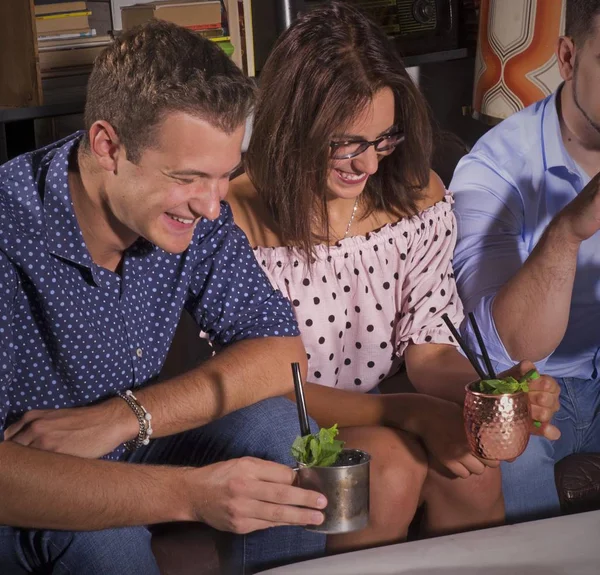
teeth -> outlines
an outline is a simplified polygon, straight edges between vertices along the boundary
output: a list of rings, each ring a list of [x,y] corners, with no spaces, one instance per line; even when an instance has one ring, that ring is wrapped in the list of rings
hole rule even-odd
[[[181,218],[171,215],[169,215],[170,218],[181,223],[186,224],[188,225],[193,223],[195,221],[192,219],[187,219]]]
[[[345,179],[353,181],[358,181],[363,179],[365,174],[359,174],[361,175],[353,174],[349,173],[338,170],[338,172],[343,179]]]

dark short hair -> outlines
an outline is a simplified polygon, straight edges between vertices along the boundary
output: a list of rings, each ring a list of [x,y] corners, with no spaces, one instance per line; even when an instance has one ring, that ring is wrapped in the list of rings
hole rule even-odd
[[[123,143],[130,161],[137,162],[143,150],[152,143],[155,131],[168,112],[184,112],[204,119],[229,134],[244,122],[253,103],[255,86],[216,44],[186,29],[164,21],[152,21],[145,25],[126,32],[100,54],[96,60],[88,84],[85,112],[85,126],[88,131],[95,121],[103,120],[109,122]]]
[[[384,210],[401,216],[416,213],[418,201],[429,180],[432,140],[429,110],[422,95],[409,76],[397,51],[382,29],[353,6],[335,1],[304,14],[280,37],[261,72],[259,98],[256,106],[252,137],[247,155],[248,174],[278,227],[283,242],[311,253],[317,241],[330,241],[326,197],[331,138],[355,118],[382,88],[389,87],[395,96],[395,121],[405,133],[405,141],[390,155],[381,160],[377,173],[369,178],[363,195],[370,210]],[[317,236],[313,234],[315,222],[319,223],[322,233]]]
[[[600,0],[567,0],[566,19],[566,35],[572,38],[576,44],[583,45],[593,32],[596,25],[597,25],[595,17],[600,15]]]

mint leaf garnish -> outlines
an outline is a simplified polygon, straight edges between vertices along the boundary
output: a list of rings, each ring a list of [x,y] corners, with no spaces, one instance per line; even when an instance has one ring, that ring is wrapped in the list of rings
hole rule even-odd
[[[528,392],[529,390],[528,382],[539,378],[540,376],[536,369],[528,371],[518,382],[514,377],[510,376],[500,379],[482,380],[479,385],[479,391],[483,393],[496,395],[505,394],[510,394],[520,392]]]
[[[318,434],[310,434],[302,437],[298,436],[295,440],[292,446],[291,451],[292,456],[299,462],[309,467],[318,466],[323,467],[332,465],[336,462],[339,455],[343,448],[344,442],[335,439],[339,432],[336,424],[329,429],[323,428],[319,430]]]

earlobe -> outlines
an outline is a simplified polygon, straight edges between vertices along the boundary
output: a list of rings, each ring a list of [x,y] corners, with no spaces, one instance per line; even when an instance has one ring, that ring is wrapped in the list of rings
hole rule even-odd
[[[575,46],[572,39],[566,36],[563,36],[558,39],[557,54],[559,69],[563,80],[568,81],[572,79],[574,67],[575,53]]]
[[[108,122],[102,121],[97,121],[91,127],[88,134],[90,145],[90,152],[100,167],[107,171],[116,172],[118,161],[122,146],[118,137],[113,127]]]

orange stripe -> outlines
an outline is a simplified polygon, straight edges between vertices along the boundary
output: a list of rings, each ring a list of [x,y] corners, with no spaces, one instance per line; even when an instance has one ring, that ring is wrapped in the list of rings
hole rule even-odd
[[[530,46],[524,51],[516,55],[506,63],[504,73],[504,80],[508,88],[527,106],[544,98],[546,94],[534,84],[525,78],[526,74],[543,66],[552,56],[556,49],[558,38],[561,32],[560,27],[562,8],[562,0],[537,0],[534,35]]]
[[[480,19],[479,42],[480,49],[486,69],[479,79],[474,89],[474,94],[473,101],[475,110],[481,112],[483,98],[488,91],[500,81],[502,66],[500,59],[494,52],[489,42],[488,38],[489,20],[490,4],[491,0],[482,0],[481,4]]]

